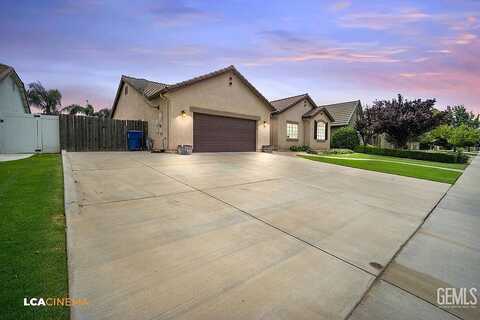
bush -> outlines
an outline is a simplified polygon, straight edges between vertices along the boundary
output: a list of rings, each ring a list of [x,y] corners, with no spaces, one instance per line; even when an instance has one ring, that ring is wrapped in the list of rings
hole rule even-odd
[[[306,152],[310,149],[309,146],[305,145],[301,146],[292,146],[290,147],[290,151],[297,152]]]
[[[332,149],[321,152],[324,154],[349,154],[354,153],[354,151],[349,149]]]
[[[360,142],[358,135],[355,129],[351,127],[343,127],[345,128],[341,128],[334,132],[332,136],[332,148],[350,149],[354,149],[355,147],[359,146]]]
[[[426,152],[424,151],[407,150],[399,149],[386,149],[368,146],[359,146],[354,149],[355,153],[356,152],[379,155],[395,157],[404,158],[447,163],[466,163],[469,158],[460,151],[453,153]]]

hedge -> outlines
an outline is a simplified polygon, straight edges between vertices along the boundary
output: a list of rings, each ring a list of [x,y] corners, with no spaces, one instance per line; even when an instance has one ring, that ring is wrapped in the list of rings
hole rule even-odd
[[[454,153],[442,153],[419,151],[414,150],[392,149],[380,148],[369,146],[359,146],[354,149],[355,152],[371,154],[387,156],[403,158],[408,158],[413,159],[430,161],[448,163],[466,163],[469,157],[460,152]]]

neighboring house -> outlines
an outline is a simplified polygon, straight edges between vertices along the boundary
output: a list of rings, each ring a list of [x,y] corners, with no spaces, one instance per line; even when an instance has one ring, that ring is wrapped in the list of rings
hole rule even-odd
[[[271,102],[275,109],[271,117],[271,140],[274,150],[287,150],[292,146],[301,146],[306,145],[315,150],[326,150],[330,148],[330,127],[334,119],[326,108],[317,106],[307,93],[300,95],[277,100]]]
[[[24,85],[17,73],[15,72],[14,68],[4,64],[0,64],[0,114],[29,114],[31,113],[28,102]]]
[[[335,120],[331,125],[332,129],[332,135],[340,128],[348,126],[354,127],[355,123],[359,118],[361,114],[361,104],[360,100],[354,100],[356,101],[345,102],[319,106],[328,110]]]
[[[267,99],[233,66],[225,68],[188,80],[174,84],[168,84],[125,76],[121,77],[112,110],[112,118],[117,119],[144,120],[149,122],[149,136],[154,140],[154,149],[176,150],[178,145],[182,144],[193,145],[194,152],[252,151],[261,150],[262,145],[268,145],[270,137],[270,114],[274,109]]]
[[[4,64],[0,64],[0,153],[30,153],[39,152],[52,153],[59,152],[59,134],[58,117],[54,116],[36,115],[32,114],[28,103],[26,91],[23,83],[13,67]]]

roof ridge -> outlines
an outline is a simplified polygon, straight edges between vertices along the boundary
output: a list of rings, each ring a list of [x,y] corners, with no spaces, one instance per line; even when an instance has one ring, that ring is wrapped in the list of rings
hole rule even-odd
[[[123,78],[128,78],[138,80],[143,80],[145,81],[154,83],[162,85],[170,85],[165,83],[164,83],[150,80],[145,78],[139,78],[126,75],[122,75]]]
[[[359,102],[361,101],[358,99],[357,100],[347,101],[335,103],[329,104],[318,105],[319,107],[332,106],[348,103]]]
[[[270,102],[275,102],[289,99],[303,96],[307,96],[309,94],[307,93],[302,93],[304,94],[294,95],[296,96],[291,96],[275,100],[271,100]]]
[[[229,65],[229,66],[219,69],[203,74],[193,77],[189,79],[174,83],[172,86],[179,86],[187,83],[194,82],[196,81],[213,75],[222,73],[226,71],[235,69],[233,65]]]

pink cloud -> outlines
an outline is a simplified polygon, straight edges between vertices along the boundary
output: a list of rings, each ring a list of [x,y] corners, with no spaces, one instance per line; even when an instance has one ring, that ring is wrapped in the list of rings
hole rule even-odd
[[[354,28],[363,28],[377,30],[384,30],[412,23],[421,22],[432,18],[433,16],[416,9],[404,9],[397,12],[376,12],[354,13],[345,15],[339,19],[340,26]]]
[[[455,41],[455,44],[458,44],[463,45],[472,43],[477,37],[475,34],[467,33],[466,33],[458,36]]]
[[[345,1],[339,1],[330,6],[330,10],[335,11],[341,11],[346,9],[350,7],[352,3],[348,0],[343,0]]]

